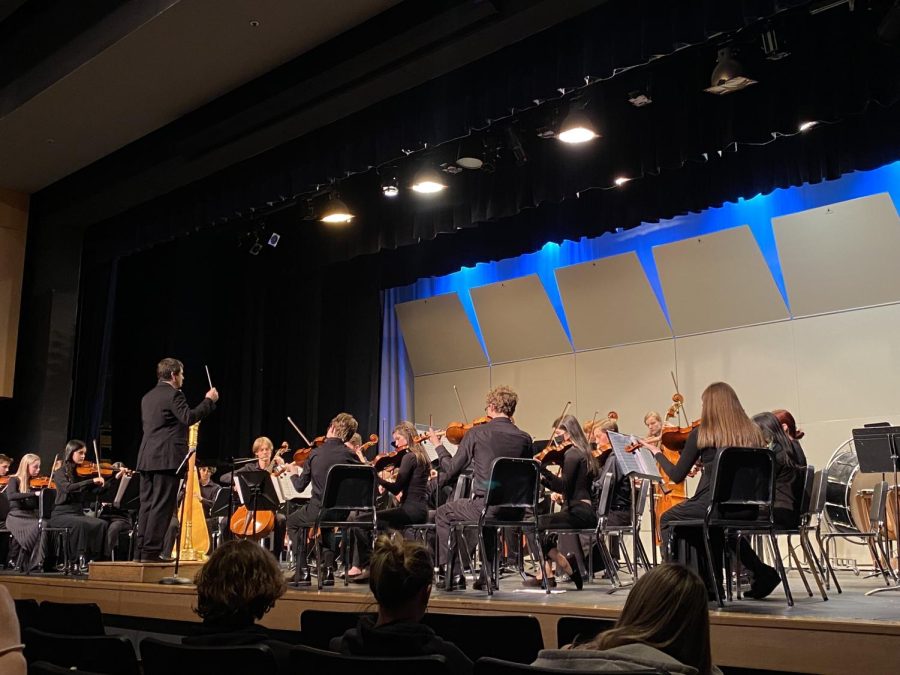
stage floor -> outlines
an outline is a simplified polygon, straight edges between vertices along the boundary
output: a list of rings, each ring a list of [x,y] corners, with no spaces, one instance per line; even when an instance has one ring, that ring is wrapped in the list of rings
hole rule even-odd
[[[900,591],[867,597],[863,593],[881,585],[877,581],[839,572],[844,593],[830,592],[826,603],[818,595],[808,598],[795,572],[790,575],[796,606],[788,608],[780,589],[764,601],[743,600],[726,605],[726,609],[710,611],[714,661],[720,665],[796,673],[896,673],[900,662]],[[548,597],[544,592],[521,588],[517,577],[507,577],[492,598],[479,591],[451,592],[435,590],[430,605],[430,611],[463,615],[475,613],[535,615],[540,620],[545,647],[556,647],[556,623],[561,616],[617,618],[628,592],[607,593],[610,587],[604,582],[589,584],[580,593],[566,583]],[[194,621],[195,587],[66,578],[56,575],[26,577],[6,573],[0,577],[15,598],[77,602],[97,602],[105,614],[186,621]],[[340,580],[334,588],[288,591],[263,621],[267,626],[292,631],[299,627],[299,614],[306,608],[353,612],[372,611],[375,603],[365,584],[345,587]]]

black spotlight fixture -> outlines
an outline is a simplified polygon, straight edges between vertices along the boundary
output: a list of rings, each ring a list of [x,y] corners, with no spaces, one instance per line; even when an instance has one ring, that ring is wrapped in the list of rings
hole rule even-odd
[[[459,142],[457,157],[454,163],[458,166],[468,170],[478,170],[482,168],[484,164],[485,151],[484,142],[481,137],[470,134]]]
[[[736,49],[731,46],[724,46],[719,51],[716,65],[711,76],[710,87],[705,89],[706,92],[718,95],[724,95],[740,91],[758,82],[746,76],[744,66],[737,59]]]
[[[381,187],[383,196],[390,198],[398,197],[400,191],[399,188],[399,179],[392,173],[389,177],[382,180]]]

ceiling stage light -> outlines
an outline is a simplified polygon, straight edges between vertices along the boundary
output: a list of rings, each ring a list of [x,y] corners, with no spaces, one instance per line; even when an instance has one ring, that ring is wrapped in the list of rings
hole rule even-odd
[[[719,51],[716,65],[711,76],[711,86],[703,91],[714,94],[723,95],[739,91],[758,82],[744,75],[744,67],[734,56],[732,47],[723,47]]]
[[[570,144],[579,144],[588,142],[601,136],[595,129],[593,123],[585,112],[581,109],[570,112],[561,125],[557,137],[561,141]]]
[[[432,169],[426,169],[417,174],[411,187],[412,190],[421,194],[432,194],[440,192],[447,188],[443,178],[438,172]]]
[[[355,217],[344,202],[337,198],[331,198],[321,213],[320,221],[330,224],[340,224],[349,223]]]

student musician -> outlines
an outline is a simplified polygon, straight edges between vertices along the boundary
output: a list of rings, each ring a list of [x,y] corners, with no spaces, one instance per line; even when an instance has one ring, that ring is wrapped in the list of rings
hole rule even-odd
[[[562,445],[571,444],[565,452],[561,473],[557,476],[545,467],[541,467],[542,481],[553,491],[562,495],[565,504],[559,512],[540,516],[538,520],[539,531],[550,528],[587,529],[595,527],[597,523],[596,510],[591,497],[592,482],[600,471],[599,461],[594,455],[578,421],[573,415],[565,415],[554,426],[562,438],[557,439]],[[556,585],[551,569],[551,562],[555,561],[562,570],[569,575],[578,590],[582,590],[583,582],[579,564],[573,552],[565,556],[557,550],[557,534],[542,535],[540,544],[543,550],[545,561],[545,571],[538,570],[536,577],[528,579],[522,583],[527,586],[541,586],[544,574],[550,587]]]
[[[398,451],[404,451],[395,480],[388,480],[380,476],[376,477],[377,482],[387,491],[397,496],[400,500],[397,508],[378,510],[377,519],[379,528],[385,528],[400,531],[410,525],[428,522],[427,485],[431,469],[430,461],[425,450],[419,442],[414,442],[416,438],[416,429],[410,421],[402,421],[392,431],[392,445]],[[348,570],[348,575],[352,580],[361,582],[369,578],[368,568],[371,550],[367,531],[360,528],[352,528],[351,533],[357,553],[358,565]]]
[[[0,453],[0,478],[6,477],[9,475],[10,469],[12,462],[12,458],[4,454]],[[3,492],[3,489],[7,486],[3,485],[4,486],[0,486],[0,492]]]
[[[17,473],[10,477],[5,494],[9,501],[10,509],[5,525],[25,554],[25,571],[38,571],[42,567],[44,552],[39,545],[40,534],[38,524],[38,497],[30,487],[30,480],[40,475],[41,459],[37,454],[27,454],[22,457]]]
[[[210,535],[210,549],[214,547],[213,534],[220,531],[220,524],[227,519],[211,516],[211,509],[219,492],[222,488],[211,479],[217,467],[204,465],[196,467],[200,491],[200,500],[204,514],[208,531]],[[181,503],[184,496],[184,486],[179,492],[176,510],[172,518],[164,540],[163,551],[167,554],[174,551],[176,538],[178,531]],[[226,521],[224,525],[227,531],[228,525]]]
[[[775,454],[776,461],[775,494],[773,517],[776,524],[785,528],[796,528],[799,524],[799,506],[801,495],[802,484],[798,485],[798,480],[802,475],[807,463],[805,456],[799,446],[784,430],[784,425],[774,413],[764,412],[754,416],[753,420],[760,428],[770,448]]]
[[[439,565],[447,565],[451,530],[456,523],[478,519],[483,508],[493,461],[499,457],[532,458],[532,438],[516,426],[510,418],[515,412],[518,400],[517,394],[507,386],[498,386],[487,394],[485,411],[491,421],[474,427],[465,434],[455,455],[451,456],[442,444],[437,444],[436,449],[442,468],[440,473],[441,487],[455,483],[458,477],[465,469],[472,468],[473,478],[473,496],[471,500],[458,500],[446,503],[437,508],[435,517],[436,529],[439,545]],[[495,547],[495,532],[487,527],[484,533],[486,551],[484,564],[490,569],[492,564],[492,553]],[[465,588],[464,576],[454,574],[457,561],[453,560],[445,572],[450,575],[448,590]],[[475,582],[475,589],[481,589],[482,579]]]
[[[4,527],[6,515],[9,509],[9,502],[3,503],[3,495],[7,489],[10,468],[12,463],[12,458],[4,454],[0,453],[0,528]],[[6,558],[0,558],[0,566],[6,561],[9,561],[8,567],[14,566],[19,554],[19,545],[15,538],[11,537],[9,540],[9,546],[6,554]]]
[[[668,510],[661,518],[661,533],[664,554],[670,559],[674,557],[676,545],[674,527],[680,520],[703,519],[710,501],[711,481],[719,449],[727,447],[766,447],[767,444],[759,427],[748,417],[732,387],[726,383],[717,382],[708,386],[701,395],[702,410],[700,426],[691,431],[681,452],[678,462],[674,464],[653,444],[645,445],[653,452],[658,464],[675,483],[684,480],[698,459],[702,459],[705,469],[692,497]],[[774,569],[764,565],[751,585],[751,593],[760,593],[767,588],[769,593],[778,584],[778,576]],[[692,558],[705,566],[705,556],[700,553],[704,545],[699,539],[699,534],[690,529],[683,529],[678,534],[686,546],[692,549]],[[720,537],[710,542],[715,560],[720,557],[723,543]],[[714,569],[718,585],[722,584],[722,570],[717,564]],[[709,597],[715,600],[715,589],[708,589]],[[704,580],[709,578],[704,569],[700,572]],[[749,559],[745,565],[754,565]]]
[[[312,585],[307,562],[307,531],[314,526],[321,507],[327,474],[332,466],[340,464],[360,464],[359,458],[346,444],[357,430],[358,424],[354,417],[346,413],[340,413],[331,420],[324,443],[312,450],[300,474],[294,464],[285,465],[296,490],[301,493],[307,486],[312,485],[311,497],[308,503],[292,513],[287,520],[287,531],[293,546],[296,571],[292,585],[300,587]],[[334,585],[333,567],[334,563],[334,536],[332,530],[322,531],[322,556],[326,575],[322,585]]]
[[[235,472],[235,476],[252,471],[266,471],[273,474],[286,470],[286,463],[280,455],[273,456],[274,449],[273,442],[267,437],[263,436],[255,439],[253,443],[252,451],[258,462],[244,465]],[[273,534],[273,546],[272,553],[279,560],[284,549],[285,535],[287,527],[286,518],[283,513],[275,511],[275,524]],[[252,503],[244,504],[248,509],[252,509]]]
[[[51,527],[68,528],[69,556],[71,561],[79,561],[78,572],[87,572],[86,563],[91,560],[102,558],[106,553],[108,525],[106,521],[85,514],[85,508],[93,503],[98,492],[105,482],[101,476],[93,475],[83,478],[77,474],[77,469],[85,462],[86,448],[84,442],[72,439],[66,444],[63,465],[53,473],[53,480],[57,487],[57,496],[50,522]]]
[[[129,543],[127,534],[133,527],[133,516],[126,510],[115,507],[114,503],[120,487],[122,478],[130,473],[121,462],[116,462],[112,466],[117,473],[109,478],[99,490],[97,496],[97,501],[100,505],[97,516],[108,523],[107,538],[107,550],[112,558],[119,560],[124,560],[128,559]]]
[[[772,412],[780,424],[784,432],[792,442],[794,451],[794,455],[802,467],[807,465],[806,457],[800,442],[805,434],[802,430],[798,429],[794,416],[788,411],[784,409],[777,409]]]

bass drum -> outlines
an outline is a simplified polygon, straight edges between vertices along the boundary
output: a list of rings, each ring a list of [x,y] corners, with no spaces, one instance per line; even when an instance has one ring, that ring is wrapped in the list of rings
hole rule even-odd
[[[859,470],[858,459],[852,439],[844,443],[835,450],[825,469],[827,477],[824,514],[833,532],[852,534],[868,530],[868,515],[866,508],[865,496],[880,478],[879,474],[861,474]]]

